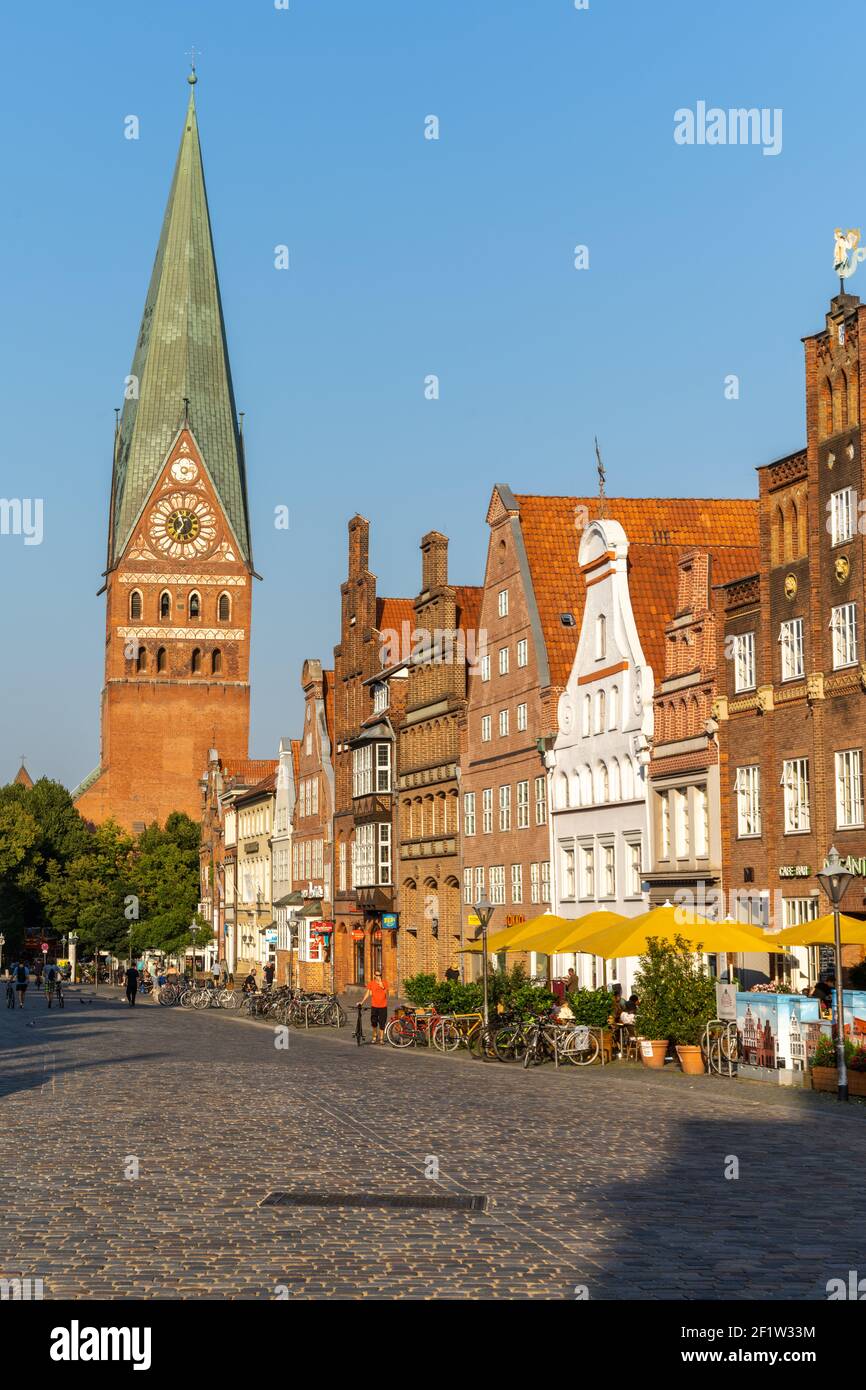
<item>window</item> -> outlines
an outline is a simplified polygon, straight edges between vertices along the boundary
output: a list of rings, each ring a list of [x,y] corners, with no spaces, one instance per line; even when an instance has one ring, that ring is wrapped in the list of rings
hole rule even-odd
[[[488,654],[481,657],[481,679],[486,682],[490,680],[490,656]]]
[[[378,883],[384,885],[390,885],[392,881],[391,872],[391,822],[381,822],[378,827],[379,834],[378,857]]]
[[[311,756],[312,752],[312,732],[308,731],[305,737],[305,752],[307,757]]]
[[[527,703],[520,703],[517,707],[517,727],[518,731],[526,731],[528,720],[528,707]]]
[[[486,715],[481,718],[481,741],[486,742],[491,740],[491,716]]]
[[[164,672],[166,668],[166,650],[164,647],[160,647],[157,652],[156,659],[156,669],[158,673]]]
[[[352,791],[353,798],[371,794],[373,790],[373,744],[366,744],[353,750],[353,768]]]
[[[833,668],[837,669],[855,664],[857,660],[856,607],[852,602],[832,609],[830,626],[832,634],[832,650]]]
[[[551,900],[550,861],[542,861],[541,868],[541,899],[543,904],[549,904]]]
[[[861,749],[853,749],[835,753],[836,793],[836,820],[837,828],[845,828],[862,826],[864,822],[863,813],[862,756]]]
[[[596,693],[595,702],[595,732],[600,733],[604,731],[605,727],[606,698],[604,690],[600,690]]]
[[[526,780],[517,783],[517,829],[529,828],[529,782]]]
[[[467,837],[476,835],[476,796],[474,792],[464,794],[464,833]]]
[[[159,616],[161,620],[169,619],[171,614],[171,600],[168,591],[163,591],[160,596],[159,603]]]
[[[627,892],[629,897],[637,897],[642,895],[642,849],[640,841],[627,842],[626,849],[628,868],[628,883]]]
[[[311,778],[311,812],[314,816],[318,815],[319,805],[319,785],[318,776]]]
[[[530,895],[531,903],[537,904],[541,901],[540,894],[540,883],[539,864],[537,862],[530,864]]]
[[[133,590],[130,595],[129,613],[131,621],[137,621],[141,619],[142,613],[142,597],[141,592],[137,590]]]
[[[601,762],[597,770],[597,795],[595,799],[598,804],[602,804],[607,803],[610,799],[609,774],[606,764]]]
[[[542,825],[547,823],[547,801],[546,780],[545,776],[535,777],[535,821],[536,825]]]
[[[498,613],[499,617],[504,617],[508,615],[509,609],[509,593],[507,589],[499,591],[498,598]]]
[[[804,674],[803,625],[803,618],[796,618],[781,623],[779,639],[781,653],[781,677],[783,681],[801,678]]]
[[[584,697],[582,709],[582,736],[585,738],[590,736],[591,732],[591,695],[587,693]]]
[[[218,618],[219,622],[226,622],[230,620],[231,605],[230,596],[225,591],[219,595],[217,608]]]
[[[523,873],[522,864],[512,864],[511,869],[511,901],[515,904],[521,904],[523,900]]]
[[[562,899],[573,899],[575,895],[575,852],[573,848],[562,846],[561,851],[562,881]]]
[[[499,710],[498,721],[498,728],[500,737],[509,735],[509,712],[507,709]]]
[[[376,792],[389,792],[391,788],[391,745],[387,743],[377,743],[376,748]]]
[[[600,615],[596,618],[595,639],[595,656],[597,660],[603,659],[606,654],[606,619],[604,615]]]
[[[619,691],[617,686],[612,686],[610,693],[608,723],[608,728],[612,730],[617,730],[619,723]]]
[[[601,847],[603,860],[602,866],[603,872],[603,895],[608,898],[615,898],[616,892],[615,844],[605,844]]]
[[[593,898],[595,894],[595,865],[594,846],[581,846],[581,897],[586,898]]]
[[[517,664],[519,668],[525,668],[528,664],[528,639],[523,638],[517,642]]]
[[[137,672],[144,672],[147,668],[147,658],[146,649],[142,646],[138,646],[136,653],[136,668]]]
[[[493,793],[492,788],[485,788],[482,793],[482,827],[484,835],[492,833],[493,827]]]
[[[851,486],[831,494],[829,501],[831,538],[831,544],[835,546],[851,540],[855,533],[855,524],[856,506],[855,491]]]
[[[472,902],[472,880],[473,872],[471,867],[463,869],[463,890],[464,904],[470,905]]]
[[[373,700],[374,712],[379,713],[386,711],[389,707],[390,699],[390,691],[388,683],[384,682],[377,682],[373,688]]]
[[[371,822],[356,826],[355,834],[354,877],[354,886],[372,886],[376,883],[375,874],[375,860],[376,826]]]
[[[755,637],[754,632],[750,632],[733,636],[732,653],[734,664],[734,686],[735,692],[745,691],[755,687]]]
[[[212,674],[219,674],[222,670],[222,655],[220,649],[214,649],[211,658],[211,668]]]
[[[798,926],[818,917],[818,899],[814,897],[807,898],[784,898],[783,903],[783,921],[785,927]]]
[[[499,829],[502,831],[507,831],[511,829],[511,790],[510,785],[499,787]]]
[[[190,618],[199,618],[201,615],[201,600],[198,592],[194,591],[189,595],[188,612]]]
[[[810,828],[809,777],[808,759],[802,758],[784,761],[781,783],[784,791],[784,833],[807,832]]]
[[[737,768],[735,786],[737,802],[737,834],[740,838],[760,836],[761,832],[760,787],[760,770],[758,765],[750,765]]]
[[[191,655],[191,669],[192,673],[199,673],[201,670],[201,650],[198,648],[194,648]]]
[[[670,794],[667,790],[659,793],[659,854],[661,859],[668,859],[670,855]]]
[[[478,903],[484,898],[484,881],[485,871],[483,866],[475,867],[475,902]]]
[[[675,829],[677,858],[688,858],[690,851],[690,834],[688,796],[688,790],[680,787],[675,794],[675,816],[676,824]]]
[[[505,903],[505,873],[504,866],[491,866],[489,870],[490,896],[491,904],[500,905]]]
[[[498,658],[498,667],[500,675],[508,674],[509,668],[509,647],[504,647],[499,649]]]
[[[695,786],[694,793],[694,823],[695,855],[699,858],[706,858],[709,852],[709,801],[706,785]]]

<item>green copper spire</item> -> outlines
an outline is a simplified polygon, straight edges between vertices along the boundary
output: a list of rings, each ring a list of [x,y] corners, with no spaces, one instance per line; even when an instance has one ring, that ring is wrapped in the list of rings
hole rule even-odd
[[[242,440],[239,435],[202,163],[194,96],[195,70],[189,75],[190,93],[184,127],[132,365],[130,396],[124,403],[114,470],[109,566],[113,565],[123,552],[185,416],[184,398],[189,399],[189,424],[235,534],[243,559],[252,564]]]

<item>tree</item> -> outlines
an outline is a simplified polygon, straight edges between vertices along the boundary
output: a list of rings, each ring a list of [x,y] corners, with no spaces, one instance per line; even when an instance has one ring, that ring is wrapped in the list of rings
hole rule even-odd
[[[192,942],[191,927],[194,923],[203,929],[207,926],[197,912],[199,897],[199,859],[200,827],[185,814],[176,812],[169,816],[163,829],[154,822],[143,832],[138,841],[134,877],[134,889],[138,902],[138,920],[132,936],[136,951],[151,948],[174,954]]]

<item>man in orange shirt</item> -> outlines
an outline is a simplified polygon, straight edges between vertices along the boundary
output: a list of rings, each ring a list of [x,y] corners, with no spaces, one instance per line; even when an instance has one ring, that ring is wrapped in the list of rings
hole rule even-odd
[[[384,1045],[384,1031],[387,1021],[388,985],[384,980],[380,971],[376,971],[372,981],[360,1003],[362,1007],[369,998],[371,1002],[371,1025],[373,1032],[373,1043],[379,1043]]]

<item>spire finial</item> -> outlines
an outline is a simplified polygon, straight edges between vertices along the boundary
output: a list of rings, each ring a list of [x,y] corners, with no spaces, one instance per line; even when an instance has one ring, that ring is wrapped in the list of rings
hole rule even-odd
[[[194,86],[198,80],[196,72],[196,50],[194,44],[190,50],[191,70],[187,80],[190,86]]]
[[[597,461],[597,466],[599,486],[599,517],[605,516],[605,485],[606,473],[601,456],[598,441],[596,436],[594,441]]]

